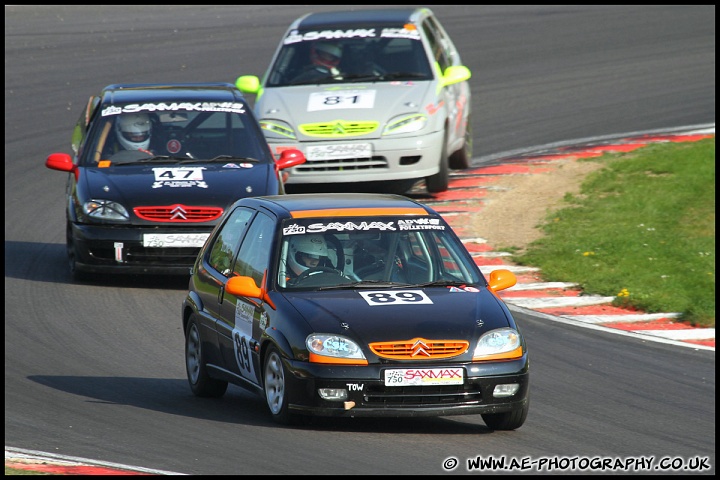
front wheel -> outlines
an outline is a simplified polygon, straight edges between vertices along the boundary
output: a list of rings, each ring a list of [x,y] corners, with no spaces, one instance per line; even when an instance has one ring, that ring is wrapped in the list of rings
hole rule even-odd
[[[276,347],[270,346],[266,352],[263,370],[263,386],[268,407],[274,421],[281,424],[287,424],[291,423],[291,416],[289,412],[286,388],[286,371],[280,354]]]
[[[447,132],[444,137],[439,162],[439,171],[435,174],[425,178],[426,188],[429,193],[440,193],[446,191],[449,185],[449,160],[447,152]]]
[[[186,372],[189,384],[192,391],[196,396],[203,397],[213,397],[215,398],[223,396],[226,391],[228,386],[227,382],[211,378],[207,372],[206,364],[200,331],[200,327],[195,314],[191,314],[186,328],[185,353]]]
[[[71,223],[68,220],[66,228],[66,250],[70,274],[72,279],[77,282],[81,282],[89,279],[90,277],[88,274],[78,269],[77,262],[78,264],[78,255],[77,246],[74,240]]]
[[[526,420],[529,408],[529,399],[522,408],[508,412],[493,414],[482,414],[481,416],[488,427],[493,430],[502,430],[500,431],[514,430],[521,427]]]

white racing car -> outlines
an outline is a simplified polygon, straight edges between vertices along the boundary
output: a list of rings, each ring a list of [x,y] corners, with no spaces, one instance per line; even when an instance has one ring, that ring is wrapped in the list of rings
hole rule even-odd
[[[254,109],[275,156],[289,148],[298,148],[306,154],[307,162],[291,169],[287,184],[327,184],[364,182],[386,192],[404,193],[419,180],[424,180],[428,193],[447,191],[450,169],[468,168],[472,155],[470,72],[462,63],[455,46],[431,10],[424,8],[332,12],[306,14],[292,23],[280,43],[262,80],[252,74],[239,77],[235,85],[243,92],[257,95]]]

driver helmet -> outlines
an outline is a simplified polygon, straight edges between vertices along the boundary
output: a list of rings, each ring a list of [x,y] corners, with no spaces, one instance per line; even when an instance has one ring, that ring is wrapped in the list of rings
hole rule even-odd
[[[116,129],[118,141],[125,149],[129,150],[148,149],[150,142],[151,124],[148,114],[144,113],[134,113],[122,115],[116,120]]]
[[[319,42],[312,45],[310,53],[310,59],[314,65],[321,66],[331,70],[335,68],[339,65],[342,55],[342,51],[340,47],[331,43]]]
[[[310,235],[295,236],[291,238],[289,248],[290,251],[288,260],[291,268],[298,276],[309,268],[304,262],[302,256],[304,255],[321,260],[328,257],[328,251],[326,242],[322,235],[318,234],[308,234]]]

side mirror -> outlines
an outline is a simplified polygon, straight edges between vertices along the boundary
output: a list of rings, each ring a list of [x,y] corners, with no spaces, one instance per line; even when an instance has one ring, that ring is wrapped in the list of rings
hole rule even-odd
[[[306,158],[300,149],[286,149],[281,152],[280,157],[276,162],[276,168],[278,171],[296,166],[302,164],[306,162]]]
[[[64,153],[53,153],[48,156],[46,160],[45,164],[47,168],[71,173],[75,171],[76,168],[72,161],[71,155]]]
[[[229,278],[226,285],[226,291],[231,294],[237,296],[242,296],[252,298],[262,299],[263,293],[261,288],[257,286],[252,278],[247,276],[234,276]]]
[[[238,89],[243,93],[256,94],[260,91],[260,82],[258,77],[253,75],[246,75],[238,77],[235,84]]]
[[[253,278],[248,276],[241,276],[237,275],[228,279],[225,287],[225,291],[235,296],[240,296],[263,301],[269,305],[273,309],[277,309],[270,299],[265,289],[257,286]],[[265,285],[267,270],[263,277],[262,284]]]
[[[489,278],[489,287],[492,292],[497,292],[511,287],[515,285],[517,281],[516,277],[510,270],[504,269],[498,269],[491,272]]]
[[[461,82],[470,79],[471,75],[470,71],[467,67],[461,65],[457,66],[451,66],[446,69],[443,76],[442,75],[441,83],[443,87]]]

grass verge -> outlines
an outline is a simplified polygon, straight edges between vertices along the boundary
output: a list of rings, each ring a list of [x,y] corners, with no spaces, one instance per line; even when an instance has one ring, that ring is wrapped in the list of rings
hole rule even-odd
[[[514,263],[540,268],[546,281],[574,282],[580,285],[585,294],[615,296],[614,305],[651,313],[682,312],[681,320],[697,326],[715,327],[715,138],[694,142],[650,145],[630,153],[610,154],[589,161],[601,161],[606,165],[586,178],[578,195],[567,194],[562,201],[567,205],[551,213],[541,226],[545,236],[529,245],[525,253],[513,258]]]

